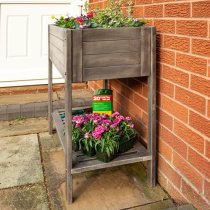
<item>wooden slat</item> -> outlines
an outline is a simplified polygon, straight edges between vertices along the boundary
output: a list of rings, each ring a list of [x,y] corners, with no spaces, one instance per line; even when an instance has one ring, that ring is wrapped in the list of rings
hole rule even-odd
[[[64,128],[65,128],[63,124],[61,117],[60,119],[59,111],[57,110],[53,112],[52,115],[54,122],[57,132],[59,139],[61,143],[62,147],[64,150],[64,152],[66,152],[65,143]]]
[[[139,52],[140,50],[140,39],[135,39],[137,40],[124,40],[106,41],[88,42],[83,42],[83,53],[84,55],[99,54],[111,53],[130,52]]]
[[[73,45],[71,53],[72,53],[73,63],[72,70],[73,76],[72,74],[73,82],[82,82],[82,72],[83,64],[82,49],[83,51],[82,44],[82,35],[83,31],[81,30],[72,30],[72,45]]]
[[[61,63],[61,62],[57,60],[57,58],[54,53],[51,53],[50,55],[50,59],[51,59],[53,63],[61,74],[63,78],[65,75],[65,73],[63,63]]]
[[[150,75],[151,67],[151,27],[143,27],[141,31],[141,74],[142,76],[146,76]]]
[[[129,65],[115,66],[103,67],[85,68],[83,72],[83,79],[84,81],[93,80],[113,79],[122,78],[138,77],[142,75],[140,75],[140,70],[141,66],[137,64],[138,65]]]
[[[116,53],[108,54],[90,55],[84,55],[83,58],[83,62],[84,68],[101,67],[117,66],[126,65],[131,65],[140,64],[140,62],[139,57],[140,57],[139,53],[135,52],[131,52],[127,53]],[[100,73],[99,71],[98,74]]]
[[[50,34],[51,34],[62,40],[66,39],[65,38],[65,32],[67,29],[53,25],[50,25]]]
[[[51,34],[50,35],[50,44],[51,44],[58,49],[60,50],[58,51],[62,51],[60,52],[64,53],[64,41]]]
[[[141,28],[129,28],[123,27],[125,28],[109,29],[89,29],[83,30],[83,40],[84,42],[88,42],[93,41],[93,42],[97,41],[108,40],[124,40],[129,39],[127,40],[134,39],[138,39],[140,38],[140,34]]]
[[[77,163],[73,168],[72,171],[72,174],[82,173],[83,172],[100,169],[118,166],[127,164],[134,163],[142,161],[151,160],[151,156],[149,155],[148,154],[146,149],[138,142],[138,149],[135,150],[139,152],[124,153],[110,162],[106,163],[104,163],[95,159],[91,158],[84,160],[84,157],[83,159],[80,163],[79,159]]]

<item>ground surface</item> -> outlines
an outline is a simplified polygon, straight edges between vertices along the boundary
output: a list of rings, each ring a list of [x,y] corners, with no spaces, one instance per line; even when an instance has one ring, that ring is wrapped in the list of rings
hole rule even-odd
[[[0,210],[63,210],[67,209],[76,210],[120,210],[124,209],[139,210],[150,210],[177,209],[175,205],[165,192],[158,186],[152,189],[147,185],[145,169],[141,164],[137,164],[92,172],[84,173],[73,177],[74,200],[74,204],[68,205],[65,200],[65,175],[64,154],[59,143],[56,134],[50,137],[47,132],[47,120],[44,118],[31,119],[8,122],[0,122],[0,188]]]

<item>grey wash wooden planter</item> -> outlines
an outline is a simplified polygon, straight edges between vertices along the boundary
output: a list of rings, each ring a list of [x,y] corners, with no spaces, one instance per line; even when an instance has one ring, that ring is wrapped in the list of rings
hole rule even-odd
[[[49,132],[52,133],[52,119],[54,121],[58,135],[64,149],[66,160],[66,189],[68,202],[71,203],[73,195],[72,180],[72,174],[75,174],[87,171],[110,167],[142,161],[148,161],[148,181],[151,186],[156,185],[156,94],[156,31],[154,27],[127,28],[107,29],[94,29],[74,30],[61,28],[53,25],[49,25],[49,30],[48,34],[49,42],[49,107]],[[106,87],[106,80],[111,79],[137,77],[143,76],[147,76],[149,89],[148,104],[149,121],[148,126],[148,143],[147,148],[143,147],[139,142],[135,147],[125,154],[123,154],[109,163],[103,163],[93,158],[89,159],[79,154],[73,154],[72,149],[71,121],[72,119],[72,93],[71,84],[81,82],[93,80],[104,80],[104,87]],[[66,115],[64,124],[58,114],[62,111],[52,110],[52,63],[55,65],[65,80],[65,113]],[[78,157],[75,165],[72,164],[73,157]],[[65,129],[65,137],[62,135]]]

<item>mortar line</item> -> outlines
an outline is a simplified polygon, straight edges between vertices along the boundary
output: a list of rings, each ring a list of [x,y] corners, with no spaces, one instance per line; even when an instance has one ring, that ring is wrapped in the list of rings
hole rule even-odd
[[[43,165],[44,160],[42,154],[43,151],[42,148],[40,140],[40,136],[39,133],[37,133],[39,148],[41,163],[43,173],[44,181],[45,190],[46,190],[48,204],[49,210],[52,210],[51,200],[50,197],[50,193],[48,189],[47,181],[44,164]]]

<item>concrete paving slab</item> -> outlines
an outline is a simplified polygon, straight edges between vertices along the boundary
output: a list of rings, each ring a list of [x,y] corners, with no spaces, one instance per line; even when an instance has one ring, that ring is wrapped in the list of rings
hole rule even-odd
[[[109,169],[79,174],[74,176],[73,180],[74,196],[74,203],[70,205],[67,205],[65,197],[65,168],[64,163],[65,163],[63,150],[54,152],[45,153],[43,157],[44,161],[43,161],[45,170],[52,209],[57,209],[62,206],[66,209],[73,210],[111,210],[126,209],[142,205],[146,205],[151,203],[158,202],[169,199],[166,193],[158,186],[152,189],[147,184],[145,178],[146,178],[146,174],[142,164],[137,164]],[[172,203],[167,207],[173,207]],[[140,184],[137,182],[145,182]],[[142,190],[139,186],[143,186]]]
[[[0,137],[14,136],[17,135],[33,134],[35,133],[44,132],[48,131],[48,123],[47,118],[30,118],[28,119],[19,120],[9,121],[11,122],[5,121],[0,121]]]
[[[42,152],[47,152],[51,151],[60,150],[62,149],[62,147],[59,141],[57,134],[49,135],[49,133],[47,132],[43,133],[39,133],[39,139],[41,144],[42,150]]]
[[[8,137],[0,138],[0,175],[0,189],[29,184],[40,182],[43,182],[43,174],[39,149],[38,138],[36,134],[31,134],[33,135],[28,135]]]
[[[33,186],[25,186],[23,187],[0,190],[0,210],[49,210],[46,192],[44,185],[37,185]]]

